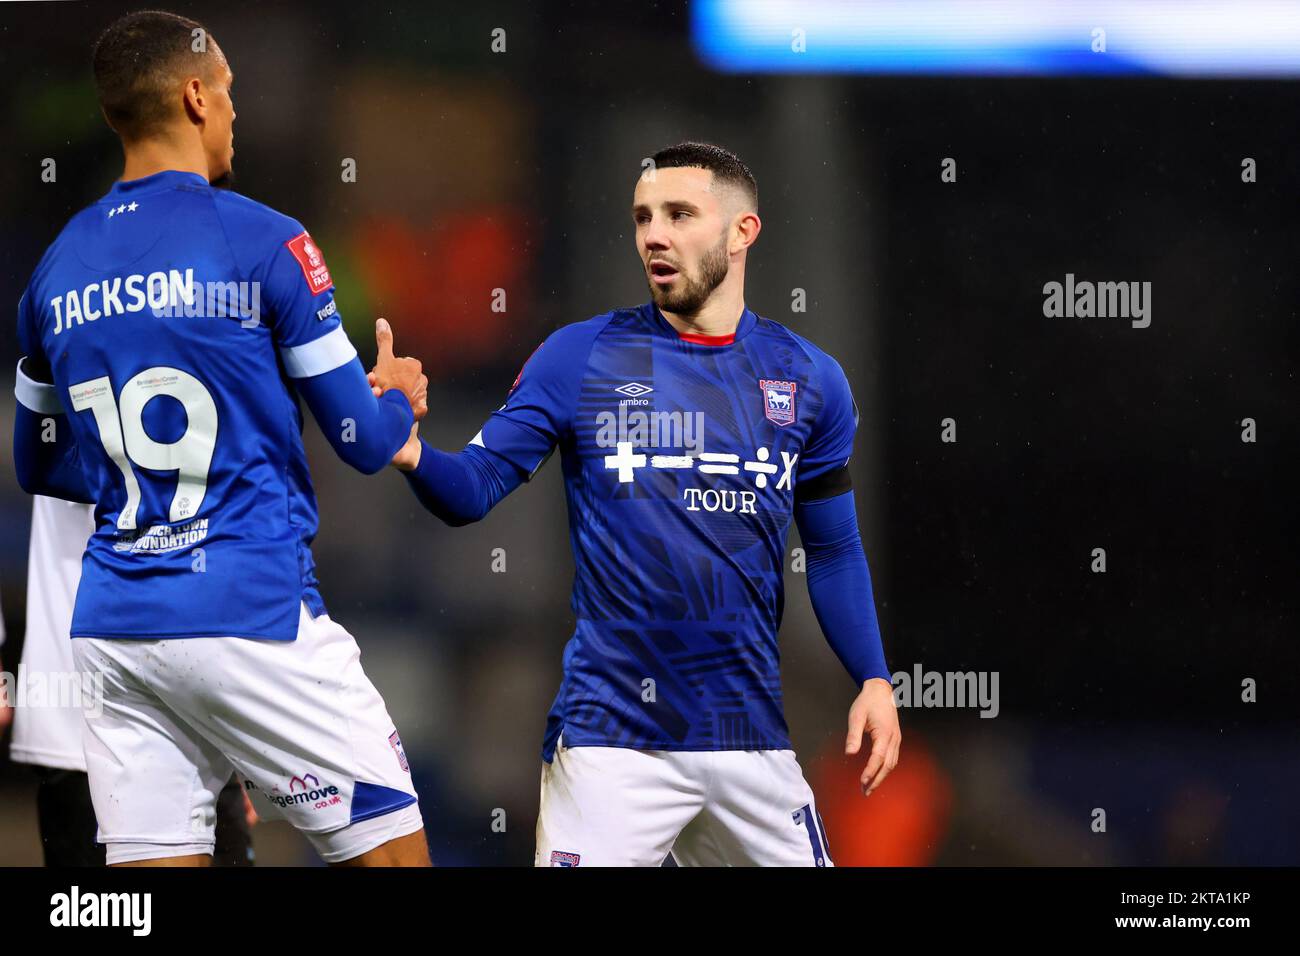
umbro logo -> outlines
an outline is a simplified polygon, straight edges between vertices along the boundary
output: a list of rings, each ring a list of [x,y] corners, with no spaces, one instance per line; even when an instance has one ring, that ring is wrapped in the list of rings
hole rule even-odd
[[[617,388],[614,390],[629,397],[635,398],[640,397],[654,390],[652,387],[635,382],[631,382]]]

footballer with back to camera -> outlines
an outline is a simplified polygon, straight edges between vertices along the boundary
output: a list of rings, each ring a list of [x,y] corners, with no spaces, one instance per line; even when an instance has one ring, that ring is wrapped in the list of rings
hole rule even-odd
[[[783,557],[790,521],[797,523],[806,553],[806,579],[818,624],[859,690],[849,710],[845,753],[859,754],[865,733],[872,749],[860,778],[865,795],[878,787],[898,762],[901,736],[847,469],[858,417],[845,374],[835,360],[800,335],[753,312],[744,301],[745,259],[761,228],[755,179],[735,154],[711,144],[683,143],[660,151],[635,185],[631,214],[651,301],[559,328],[529,358],[503,404],[460,453],[432,449],[413,432],[394,460],[427,510],[451,526],[477,521],[561,449],[575,576],[571,603],[577,626],[563,653],[563,678],[546,726],[534,863],[541,866],[661,865],[669,855],[680,865],[830,866],[831,856],[814,798],[791,748],[782,707],[777,636],[783,608]],[[377,395],[390,383],[384,369],[370,374]],[[688,420],[702,423],[702,440],[686,441]]]
[[[298,827],[328,864],[429,865],[422,820],[402,743],[379,693],[362,670],[357,642],[326,612],[310,549],[319,521],[301,436],[304,401],[336,454],[363,473],[376,473],[399,451],[424,408],[427,385],[418,363],[381,348],[377,369],[390,387],[376,397],[333,306],[333,284],[323,257],[300,222],[214,184],[229,178],[233,153],[232,71],[217,41],[197,22],[168,13],[142,10],[113,22],[93,46],[94,79],[103,115],[123,142],[124,172],[104,197],[73,217],[43,255],[20,301],[14,459],[20,483],[27,492],[94,504],[94,530],[87,543],[70,629],[76,667],[104,678],[103,713],[84,724],[83,743],[93,805],[109,865],[206,865],[211,862],[216,797],[236,771],[263,806]],[[212,291],[240,288],[238,308]]]

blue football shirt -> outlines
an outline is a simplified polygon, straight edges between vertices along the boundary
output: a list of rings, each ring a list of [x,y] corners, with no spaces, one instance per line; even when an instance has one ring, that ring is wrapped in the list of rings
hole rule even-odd
[[[73,637],[144,638],[223,636],[292,640],[297,634],[300,602],[323,613],[310,546],[319,521],[301,437],[302,417],[290,380],[324,374],[357,357],[341,326],[324,258],[300,223],[238,194],[213,188],[199,174],[169,171],[115,185],[105,197],[73,217],[42,258],[19,305],[19,334],[23,351],[48,361],[59,401],[67,413],[95,505],[96,529],[87,546],[71,631]]]
[[[783,558],[797,488],[848,464],[858,417],[845,375],[834,359],[794,332],[746,309],[730,344],[704,344],[679,335],[652,303],[564,327],[552,334],[529,359],[505,402],[471,442],[470,451],[502,458],[522,475],[531,475],[557,447],[561,451],[575,569],[572,605],[578,625],[564,652],[564,678],[549,717],[543,756],[549,760],[561,731],[567,746],[627,746],[647,750],[785,749],[790,746],[781,700],[777,635],[783,608]]]

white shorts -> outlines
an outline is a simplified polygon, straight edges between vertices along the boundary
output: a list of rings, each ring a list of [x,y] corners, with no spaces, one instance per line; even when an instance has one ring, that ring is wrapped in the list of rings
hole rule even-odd
[[[109,863],[213,852],[216,795],[236,771],[260,813],[285,818],[303,832],[326,862],[342,862],[423,827],[405,753],[381,696],[361,669],[359,648],[350,634],[326,615],[313,619],[303,606],[297,639],[293,643],[229,638],[146,640],[73,638],[73,652],[80,670],[103,673],[105,698],[101,716],[85,720],[84,745],[93,803]]]
[[[551,764],[543,764],[535,866],[661,866],[669,852],[680,866],[832,866],[824,831],[812,794],[792,750],[678,752],[646,751],[609,747],[564,747],[562,738]]]

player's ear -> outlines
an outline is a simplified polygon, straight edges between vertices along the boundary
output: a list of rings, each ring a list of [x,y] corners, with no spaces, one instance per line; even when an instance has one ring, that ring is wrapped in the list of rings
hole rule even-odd
[[[183,90],[183,102],[187,117],[194,123],[202,123],[206,118],[208,106],[207,97],[207,92],[200,78],[195,76],[187,78]]]
[[[120,136],[121,134],[113,125],[106,112],[101,105],[101,116],[103,117],[104,121],[108,127]]]
[[[737,253],[745,250],[755,242],[761,230],[761,221],[757,213],[750,209],[739,212],[733,224],[733,237],[731,245],[731,253]]]

